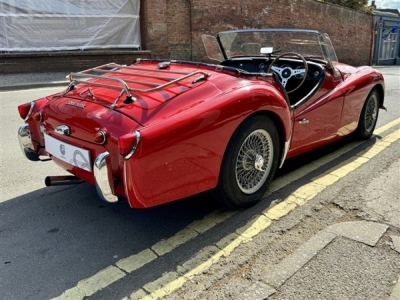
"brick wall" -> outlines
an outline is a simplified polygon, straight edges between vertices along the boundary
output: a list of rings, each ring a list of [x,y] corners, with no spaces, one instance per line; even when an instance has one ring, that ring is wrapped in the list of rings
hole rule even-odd
[[[270,0],[266,1],[254,0],[158,0],[148,1],[142,0],[142,41],[143,49],[151,50],[153,57],[158,58],[188,59],[202,61],[207,61],[201,39],[201,34],[206,33],[213,35],[220,31],[234,29],[271,27],[276,28],[301,28],[318,30],[329,34],[335,47],[339,61],[355,65],[370,65],[372,54],[373,23],[372,16],[353,10],[334,5],[311,0]]]
[[[167,17],[168,39],[168,58],[174,59],[191,60],[191,14],[190,1],[186,0],[167,0]]]
[[[138,58],[150,58],[152,54],[148,51],[116,51],[109,50],[105,51],[66,51],[46,52],[24,53],[16,53],[0,54],[0,74],[12,73],[35,72],[61,71],[70,72],[75,72],[112,62],[120,64],[131,64]]]
[[[202,61],[208,61],[201,40],[201,35],[205,33],[214,35],[220,31],[233,29],[256,28],[298,28],[313,29],[329,33],[340,61],[354,65],[367,65],[371,63],[373,39],[373,21],[372,16],[353,10],[334,5],[312,0],[228,0],[141,0],[141,8],[140,12],[142,49],[147,51],[95,51],[7,54],[0,54],[0,73],[30,72],[41,71],[77,71],[110,62],[125,63],[132,63],[137,57],[146,58],[163,58]]]

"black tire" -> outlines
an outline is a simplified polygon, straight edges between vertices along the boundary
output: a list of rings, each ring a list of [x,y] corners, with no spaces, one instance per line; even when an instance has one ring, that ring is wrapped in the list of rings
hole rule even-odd
[[[368,96],[365,102],[359,118],[358,126],[355,132],[355,135],[357,139],[365,140],[370,138],[374,131],[376,125],[379,112],[380,100],[379,93],[374,89]]]
[[[248,207],[260,201],[273,177],[277,167],[279,155],[279,136],[275,125],[270,119],[264,116],[255,116],[247,120],[236,130],[229,143],[222,162],[221,170],[218,185],[213,192],[214,197],[221,203],[230,208],[239,208]]]

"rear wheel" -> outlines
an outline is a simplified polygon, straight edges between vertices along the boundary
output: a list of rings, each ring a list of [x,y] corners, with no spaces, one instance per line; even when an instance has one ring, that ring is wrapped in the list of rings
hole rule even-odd
[[[274,124],[269,118],[261,116],[257,116],[249,119],[244,122],[233,135],[229,144],[222,163],[220,177],[218,185],[214,191],[214,196],[223,204],[231,208],[247,207],[256,203],[261,199],[274,175],[277,166],[279,154],[279,139],[277,130]]]
[[[359,121],[358,126],[355,133],[358,139],[369,139],[372,135],[376,125],[379,111],[379,106],[380,100],[379,93],[374,89],[368,96],[364,104],[360,117]]]

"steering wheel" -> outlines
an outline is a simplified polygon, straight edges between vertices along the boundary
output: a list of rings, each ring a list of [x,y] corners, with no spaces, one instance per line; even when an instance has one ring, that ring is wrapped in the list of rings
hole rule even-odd
[[[288,93],[291,93],[297,90],[305,81],[307,76],[306,75],[308,72],[308,65],[304,57],[297,53],[288,52],[280,55],[275,58],[271,63],[267,71],[268,74],[271,70],[273,71],[277,74],[279,75],[282,85],[286,88],[286,83],[287,85],[288,80],[294,76],[298,77],[299,75],[303,75],[303,77],[300,83],[293,89],[289,91],[285,91]],[[291,57],[295,56],[302,60],[304,68],[301,68],[293,69],[289,66],[285,65],[284,67],[273,66],[282,58],[286,56],[291,56]]]

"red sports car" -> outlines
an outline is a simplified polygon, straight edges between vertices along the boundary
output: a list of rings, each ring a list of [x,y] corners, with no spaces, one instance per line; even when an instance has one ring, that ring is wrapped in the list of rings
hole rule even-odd
[[[48,157],[73,175],[46,178],[46,185],[66,184],[84,180],[96,186],[99,196],[106,201],[115,203],[122,195],[133,208],[151,207],[209,190],[223,203],[232,208],[252,205],[261,199],[276,171],[287,159],[352,134],[362,139],[370,138],[376,125],[379,108],[384,108],[384,80],[382,74],[370,67],[354,67],[339,63],[328,35],[311,30],[287,29],[267,29],[263,30],[240,30],[221,32],[216,37],[202,36],[207,53],[218,64],[211,64],[170,60],[138,60],[129,66],[112,63],[69,75],[70,84],[63,92],[21,105],[17,108],[25,124],[20,127],[18,134],[22,151],[29,160],[43,160]]]

